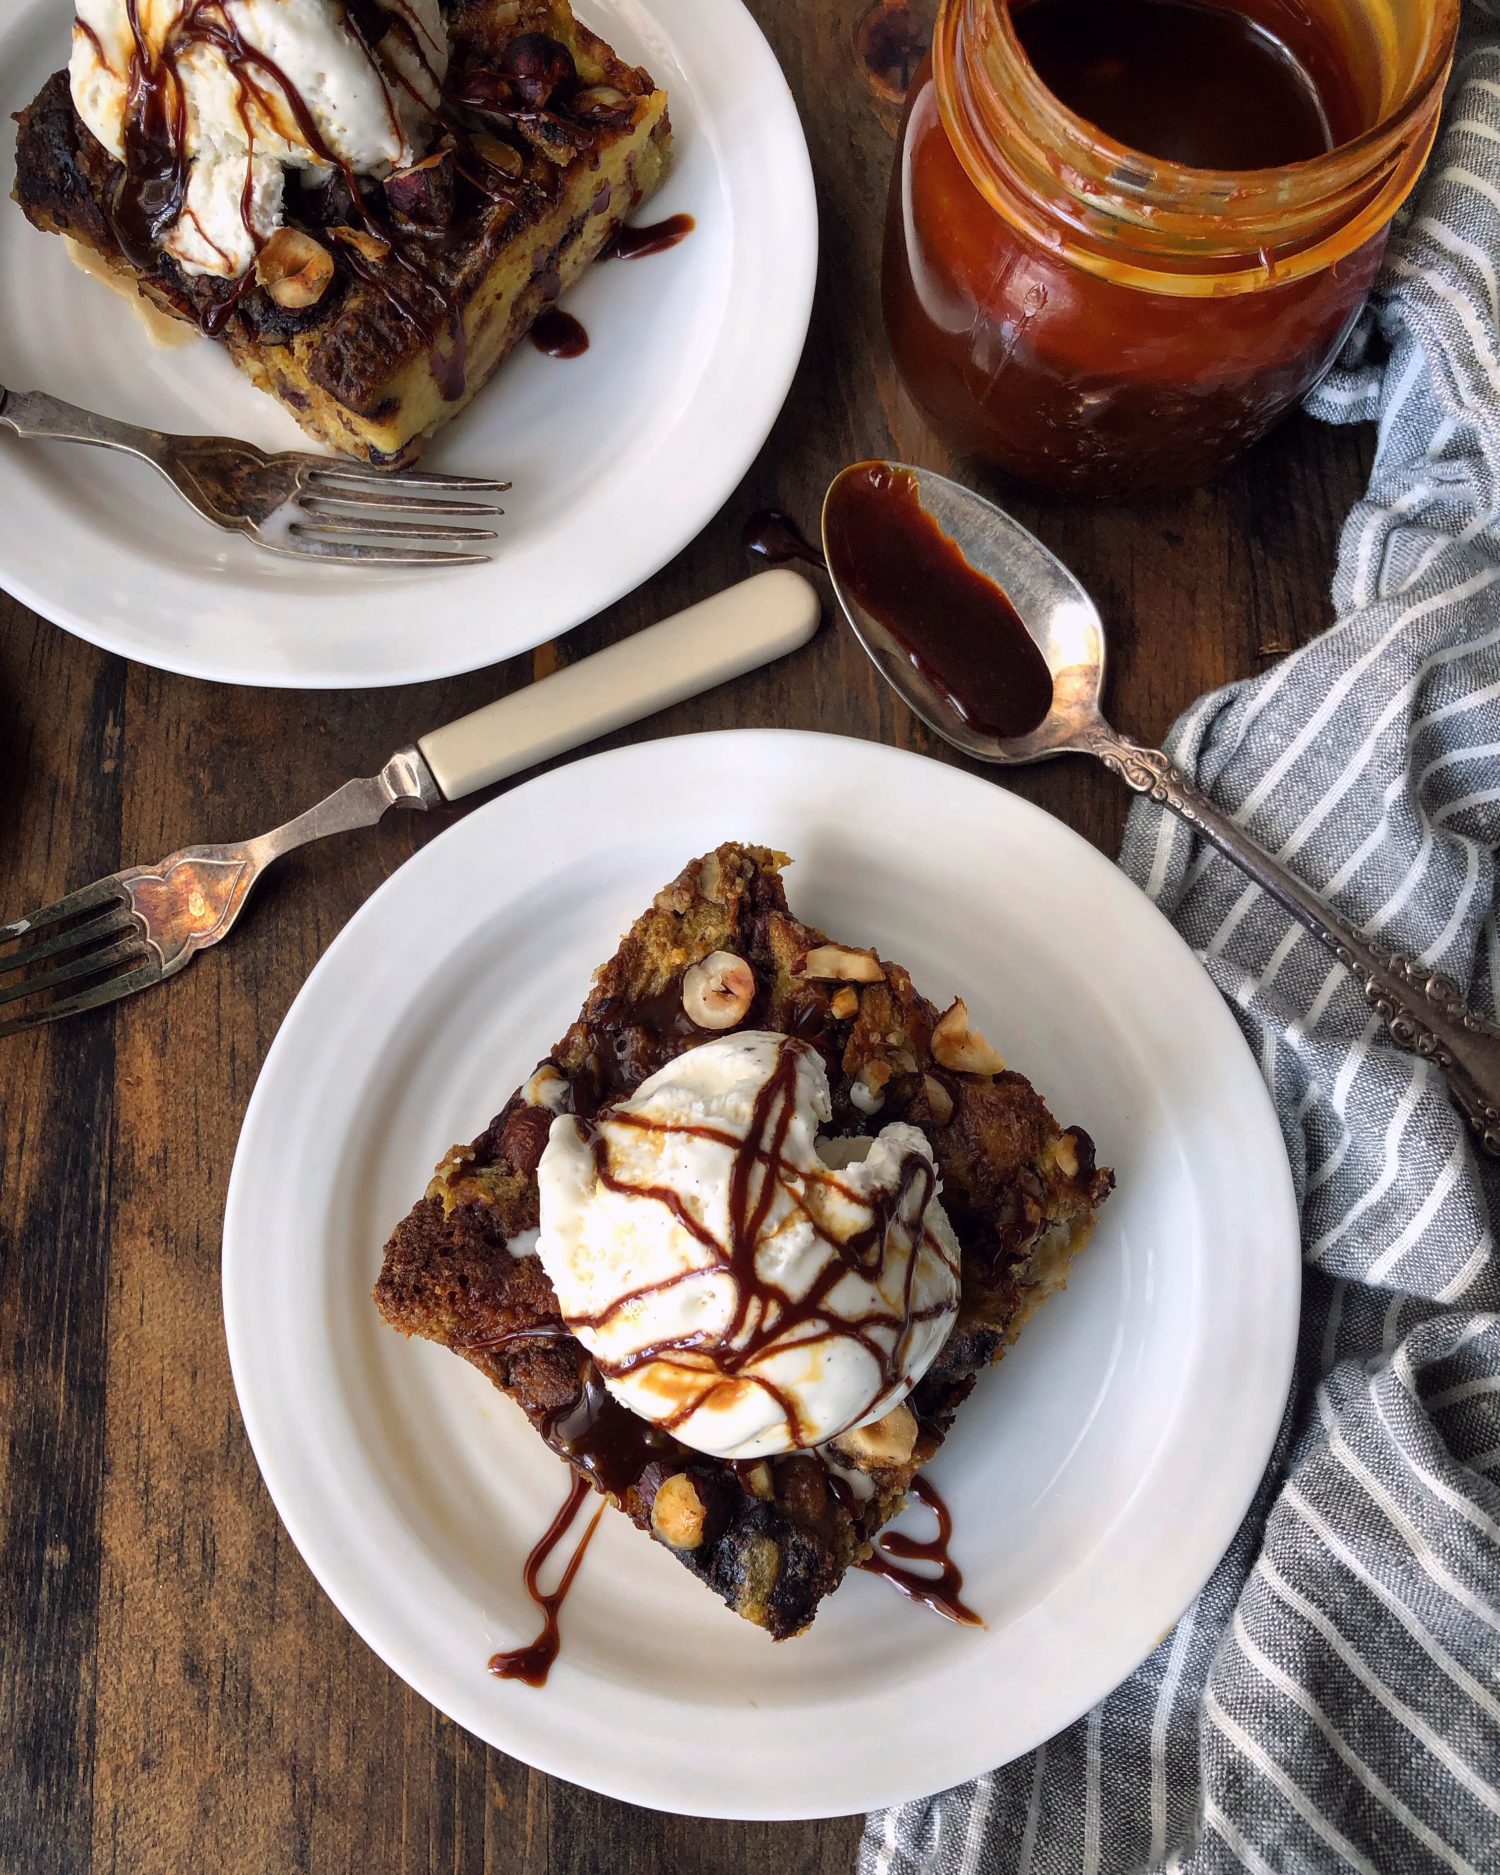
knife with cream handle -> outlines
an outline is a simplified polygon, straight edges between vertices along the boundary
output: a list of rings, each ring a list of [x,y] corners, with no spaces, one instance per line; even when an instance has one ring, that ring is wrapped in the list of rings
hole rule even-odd
[[[790,653],[812,639],[820,619],[819,595],[797,572],[775,568],[749,580],[428,734],[394,754],[377,774],[347,782],[321,802],[273,831],[242,842],[186,847],[153,864],[130,866],[7,925],[0,925],[0,1037],[96,1007],[163,981],[229,932],[262,871],[287,851],[329,835],[373,824],[395,804],[430,810]]]

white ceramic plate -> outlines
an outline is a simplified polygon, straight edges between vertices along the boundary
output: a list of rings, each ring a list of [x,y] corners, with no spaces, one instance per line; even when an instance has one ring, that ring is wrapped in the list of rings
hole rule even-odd
[[[687,1813],[773,1819],[853,1812],[948,1786],[1040,1743],[1115,1686],[1169,1629],[1227,1546],[1265,1466],[1289,1384],[1299,1297],[1298,1237],[1289,1173],[1268,1096],[1235,1024],[1191,954],[1138,890],[1068,828],[993,784],[882,746],[792,732],[744,731],[642,745],[563,768],[482,808],[409,861],[349,924],[303,989],[271,1051],[245,1121],[225,1219],[224,1286],[229,1349],[245,1423],[271,1493],[302,1554],[349,1621],[410,1685],[481,1738],[547,1771],[634,1802]],[[954,1549],[986,1631],[955,1627],[856,1572],[801,1638],[777,1645],[740,1620],[620,1515],[607,1512],[563,1611],[563,1653],[543,1691],[488,1676],[489,1653],[531,1639],[539,1623],[522,1585],[523,1559],[563,1498],[568,1476],[511,1403],[450,1352],[393,1334],[369,1300],[384,1240],[452,1141],[474,1136],[566,1026],[617,935],[686,860],[731,836],[794,854],[788,894],[799,915],[902,960],[937,1002],[961,990],[985,1033],[1039,1083],[1059,1117],[1088,1127],[1120,1182],[1072,1279],[969,1400],[931,1472],[956,1514]]]
[[[783,402],[807,332],[816,263],[816,212],[808,155],[794,104],[775,59],[740,0],[579,0],[578,14],[669,90],[677,156],[667,181],[642,218],[691,212],[698,228],[667,254],[593,268],[567,302],[591,333],[591,350],[577,361],[549,360],[525,344],[430,451],[429,466],[512,477],[498,554],[487,567],[415,575],[316,567],[281,560],[199,521],[147,468],[76,446],[19,441],[0,428],[0,583],[44,616],[105,648],[162,668],[227,681],[294,687],[374,686],[434,678],[492,663],[564,632],[645,581],[703,529],[749,468]],[[107,414],[179,432],[229,432],[272,448],[307,446],[299,429],[206,339],[179,350],[153,350],[126,304],[73,267],[60,240],[34,231],[10,199],[15,153],[9,118],[67,58],[68,9],[54,0],[10,0],[0,28],[0,384],[46,390]]]

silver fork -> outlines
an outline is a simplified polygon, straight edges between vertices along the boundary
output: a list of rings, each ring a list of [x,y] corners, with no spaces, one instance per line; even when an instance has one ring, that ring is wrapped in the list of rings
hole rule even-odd
[[[374,824],[392,805],[429,810],[773,660],[807,642],[820,622],[819,597],[801,575],[781,569],[766,572],[433,732],[393,755],[376,775],[349,781],[316,806],[268,833],[237,844],[188,846],[154,865],[128,867],[0,928],[0,1037],[104,1004],[163,981],[229,932],[261,871],[291,849],[334,833]]]
[[[10,391],[0,384],[0,423],[20,437],[73,441],[119,450],[144,460],[160,472],[201,516],[223,530],[242,534],[274,553],[363,566],[448,566],[482,564],[490,557],[477,544],[497,538],[493,529],[474,522],[504,512],[499,506],[456,498],[461,495],[505,491],[511,484],[497,479],[416,471],[383,472],[356,461],[298,452],[267,453],[253,444],[226,437],[172,435],[98,415],[45,393]]]

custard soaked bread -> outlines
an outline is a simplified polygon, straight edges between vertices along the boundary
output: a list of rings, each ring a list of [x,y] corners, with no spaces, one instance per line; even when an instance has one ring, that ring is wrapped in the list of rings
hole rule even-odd
[[[570,287],[660,181],[671,153],[666,94],[574,18],[565,0],[289,0],[283,25],[305,29],[277,40],[233,0],[143,0],[133,15],[121,0],[80,0],[71,70],[57,73],[19,118],[15,197],[35,226],[76,240],[155,305],[217,338],[256,385],[278,399],[314,439],[381,466],[404,463],[476,394],[545,308]]]
[[[1004,1069],[957,1002],[942,1014],[915,990],[905,969],[864,949],[834,943],[788,911],[776,853],[729,843],[686,867],[630,929],[555,1051],[471,1145],[454,1149],[389,1243],[374,1298],[392,1326],[450,1346],[512,1396],[548,1445],[744,1617],[781,1639],[805,1628],[937,1450],[979,1373],[998,1358],[1037,1305],[1061,1285],[1113,1181],[1079,1128],[1060,1129],[1028,1080]],[[910,1190],[940,1191],[946,1221],[931,1243],[937,1277],[950,1260],[955,1280],[941,1344],[922,1353],[922,1375],[900,1404],[827,1440],[825,1425],[787,1429],[807,1400],[741,1367],[777,1404],[713,1453],[692,1420],[723,1388],[719,1377],[693,1365],[703,1336],[684,1334],[646,1350],[650,1364],[677,1361],[688,1392],[664,1403],[618,1397],[643,1371],[641,1359],[606,1361],[598,1332],[610,1311],[585,1316],[555,1287],[535,1249],[540,1218],[539,1162],[552,1204],[559,1148],[585,1143],[597,1155],[610,1124],[667,1131],[632,1098],[735,1042],[783,1060],[782,1092],[805,1070],[825,1089],[826,1166],[842,1167],[886,1139],[905,1143],[907,1172],[882,1210],[888,1224]],[[744,1208],[766,1209],[766,1179],[789,1156],[790,1108],[769,1080],[752,1126],[726,1143]],[[855,1274],[870,1277],[869,1229],[839,1239],[825,1216],[818,1229]],[[780,1301],[805,1337],[809,1294],[801,1287]],[[699,1235],[708,1210],[658,1191]],[[670,1273],[622,1298],[632,1307],[649,1290],[678,1292]],[[719,1143],[724,1120],[676,1129]],[[603,1174],[612,1188],[632,1191],[618,1161]],[[792,1198],[806,1213],[814,1185],[798,1179]],[[913,1324],[935,1315],[938,1304],[908,1308]],[[867,1339],[873,1310],[847,1325]],[[922,1300],[907,1275],[907,1304]]]

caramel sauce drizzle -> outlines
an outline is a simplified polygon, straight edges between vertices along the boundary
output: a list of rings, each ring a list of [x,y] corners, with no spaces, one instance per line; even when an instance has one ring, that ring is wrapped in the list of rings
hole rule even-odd
[[[658,1203],[710,1254],[710,1263],[635,1286],[592,1315],[573,1318],[573,1326],[602,1332],[640,1301],[721,1270],[731,1276],[736,1304],[727,1326],[668,1337],[613,1361],[593,1356],[604,1377],[619,1380],[651,1364],[675,1369],[682,1377],[682,1402],[657,1425],[673,1432],[699,1411],[752,1385],[771,1399],[797,1449],[834,1435],[807,1424],[791,1395],[753,1367],[775,1351],[853,1338],[871,1355],[880,1378],[870,1404],[898,1386],[910,1388],[903,1357],[911,1328],[946,1312],[938,1303],[918,1310],[912,1305],[921,1243],[948,1257],[924,1223],[937,1175],[921,1153],[904,1157],[894,1189],[868,1194],[856,1192],[832,1173],[790,1167],[783,1154],[792,1119],[799,1059],[813,1052],[807,1043],[782,1037],[774,1070],[757,1094],[745,1136],[708,1124],[671,1124],[608,1109],[594,1121],[575,1120],[591,1150],[598,1180],[608,1190]],[[731,1149],[727,1240],[721,1242],[670,1185],[633,1184],[614,1173],[606,1130],[609,1124],[706,1139]],[[756,1251],[779,1189],[812,1225],[832,1254],[805,1294],[795,1299],[760,1273]],[[867,1279],[879,1272],[892,1226],[903,1226],[910,1240],[900,1310],[878,1307],[857,1316],[842,1316],[828,1305],[831,1293],[850,1270]],[[797,1189],[802,1182],[822,1182],[871,1212],[870,1223],[845,1241],[819,1226]]]

